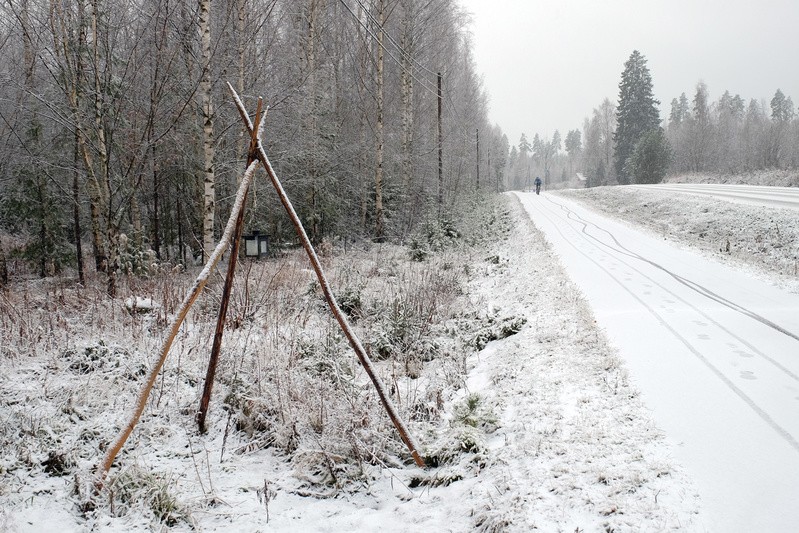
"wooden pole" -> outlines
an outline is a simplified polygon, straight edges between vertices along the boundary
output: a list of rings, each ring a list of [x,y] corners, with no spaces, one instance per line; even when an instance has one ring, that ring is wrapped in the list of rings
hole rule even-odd
[[[150,393],[163,366],[176,336],[190,309],[206,284],[211,272],[218,262],[228,245],[232,236],[239,211],[243,209],[245,193],[249,186],[256,167],[254,162],[248,167],[237,193],[236,199],[223,235],[189,293],[185,297],[176,316],[173,320],[168,334],[162,345],[159,358],[151,369],[137,399],[127,424],[108,448],[102,462],[97,468],[94,490],[95,498],[102,489],[106,476],[116,457],[137,424],[146,406]]]
[[[257,142],[257,155],[268,175],[283,205],[293,224],[312,265],[328,305],[376,390],[381,402],[403,441],[409,450],[416,464],[420,467],[424,467],[424,462],[417,451],[418,447],[397,412],[395,406],[386,392],[384,384],[377,374],[370,359],[346,317],[338,305],[327,280],[320,261],[295,210],[271,164],[259,138]],[[234,99],[242,119],[250,135],[254,129],[247,112],[234,88],[228,82],[228,87]]]
[[[200,433],[206,433],[206,422],[221,346],[228,307],[235,275],[243,224],[245,209],[242,207],[238,214],[231,244],[229,263],[222,294],[213,343],[208,365],[200,406],[196,419]],[[247,160],[247,168],[257,159],[255,148],[257,143],[256,136],[261,120],[262,105],[263,101],[259,98],[257,108],[255,125],[251,134],[250,145]],[[244,206],[246,204],[248,190],[244,190]]]

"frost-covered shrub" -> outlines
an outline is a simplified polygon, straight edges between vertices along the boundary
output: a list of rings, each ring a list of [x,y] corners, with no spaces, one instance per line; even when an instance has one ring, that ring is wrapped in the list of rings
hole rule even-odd
[[[502,320],[499,327],[498,339],[506,338],[515,334],[519,333],[527,321],[526,317],[515,316],[517,317],[508,317]]]
[[[371,313],[376,317],[367,336],[371,354],[377,360],[393,359],[405,364],[406,374],[412,377],[418,377],[421,363],[432,361],[441,352],[440,345],[435,338],[440,327],[433,322],[440,311],[440,306],[447,300],[452,298],[451,288],[445,288],[424,278],[410,282],[407,288],[396,294],[391,300],[374,302]]]
[[[120,346],[108,345],[101,339],[96,344],[87,346],[81,349],[67,349],[61,357],[69,361],[69,369],[78,374],[87,374],[99,371],[110,371],[116,369],[125,369],[125,378],[133,380],[138,379],[146,374],[147,369],[142,363],[134,363],[131,352]]]
[[[45,472],[50,475],[56,477],[62,477],[71,473],[75,465],[73,458],[66,453],[58,452],[51,450],[46,460],[41,463]]]
[[[223,399],[223,405],[226,411],[230,413],[236,430],[246,433],[250,438],[256,433],[270,432],[273,428],[273,423],[270,416],[270,409],[265,405],[261,401],[241,379],[234,379],[230,384],[228,390]],[[267,439],[266,443],[272,443],[271,439]]]
[[[363,289],[361,287],[346,287],[335,295],[335,298],[340,309],[346,314],[354,319],[358,318],[362,315],[363,307],[361,294]]]
[[[330,332],[326,337],[314,339],[304,336],[297,342],[296,352],[302,367],[314,375],[336,382],[342,379],[350,379],[352,375],[352,370],[349,364],[348,346],[345,342],[342,334]]]
[[[151,249],[142,249],[135,246],[125,234],[120,234],[118,238],[118,258],[120,271],[126,274],[141,276],[147,276],[158,270],[158,260],[155,252]]]
[[[422,262],[426,260],[429,256],[430,252],[426,245],[422,242],[416,238],[412,238],[410,242],[409,247],[409,255],[411,260],[415,262]]]
[[[155,520],[171,527],[182,521],[188,523],[191,519],[184,505],[179,502],[174,494],[175,482],[171,477],[161,474],[147,471],[135,466],[125,470],[109,483],[109,489],[111,496],[111,512],[116,516],[122,516],[128,513],[136,506],[145,506],[151,513]]]
[[[497,309],[492,312],[483,317],[482,323],[481,327],[477,328],[468,344],[475,349],[479,351],[485,348],[488,343],[495,340],[503,339],[516,334],[520,331],[527,321],[526,317],[522,316],[510,316],[499,318]]]
[[[470,393],[462,402],[455,406],[453,416],[453,421],[462,425],[480,429],[487,433],[495,431],[497,427],[498,420],[491,407],[487,405],[482,396],[476,393]]]
[[[425,458],[426,463],[431,467],[452,466],[457,466],[461,477],[465,477],[467,473],[478,471],[483,467],[487,459],[488,449],[486,444],[485,435],[494,432],[497,428],[498,420],[493,410],[487,403],[483,397],[474,393],[468,395],[454,406],[452,419],[449,428],[445,432],[426,453]],[[427,482],[432,483],[433,479]]]
[[[485,462],[485,456],[487,448],[483,432],[476,427],[460,425],[456,425],[430,447],[423,458],[429,467],[436,467],[448,465],[459,465],[468,470],[472,464],[482,466]]]
[[[451,246],[461,238],[461,233],[456,227],[451,217],[444,217],[440,219],[429,219],[422,224],[417,231],[411,238],[409,246],[411,260],[418,262],[428,259],[433,253],[441,251]]]

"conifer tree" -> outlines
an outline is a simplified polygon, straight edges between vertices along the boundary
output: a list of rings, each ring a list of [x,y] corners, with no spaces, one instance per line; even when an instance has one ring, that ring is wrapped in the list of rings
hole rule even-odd
[[[632,154],[637,144],[645,134],[658,128],[660,123],[659,111],[657,107],[660,102],[653,97],[652,80],[645,57],[635,49],[625,64],[619,88],[619,101],[617,111],[617,128],[614,135],[615,151],[615,163],[618,179],[621,184],[629,184],[632,178],[626,171],[625,163]]]

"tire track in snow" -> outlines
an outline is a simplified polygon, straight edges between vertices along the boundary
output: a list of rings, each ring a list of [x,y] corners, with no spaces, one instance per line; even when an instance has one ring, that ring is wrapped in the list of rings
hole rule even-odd
[[[759,322],[799,342],[799,336],[760,315],[721,296],[701,285],[672,272],[661,265],[630,250],[622,245],[611,232],[583,219],[565,206],[546,197],[549,202],[558,206],[567,213],[567,217],[583,226],[581,233],[598,244],[612,251],[646,263],[667,274],[681,284],[701,295],[732,310]],[[706,313],[632,265],[621,259],[617,260],[636,272],[675,298],[689,308],[771,364],[795,381],[799,382],[799,376],[770,356],[761,351],[746,340],[723,325]],[[616,249],[587,232],[588,224],[607,234],[620,249]]]
[[[611,232],[591,222],[586,221],[565,206],[546,197],[544,198],[567,212],[567,217],[583,225],[582,233],[599,244],[619,253],[649,264],[667,274],[683,285],[708,298],[767,326],[799,342],[799,335],[788,330],[758,314],[719,295],[703,286],[672,272],[661,265],[630,250],[622,245]],[[615,249],[588,233],[587,228],[588,224],[608,235],[620,249]]]
[[[609,270],[587,254],[566,237],[552,217],[542,211],[542,215],[553,224],[556,230],[573,249],[604,272],[629,295],[641,305],[667,330],[682,344],[727,387],[747,405],[770,427],[796,451],[799,452],[799,441],[784,428],[765,411],[745,392],[741,389],[715,365],[708,359],[670,324],[650,305],[632,291]],[[667,293],[678,299],[695,312],[718,324],[695,306],[689,303],[673,292],[625,261],[617,258],[617,260],[655,284]],[[590,240],[599,243],[613,251],[626,256],[643,261],[661,270],[680,281],[681,277],[675,275],[663,267],[651,261],[629,251],[617,250],[582,231]],[[795,380],[798,376],[758,350],[754,350]],[[698,284],[683,284],[702,295],[710,298],[709,294],[715,294],[709,290],[705,292],[697,290]],[[566,212],[571,213],[568,208],[552,200],[546,194],[544,198]],[[610,235],[616,244],[624,248],[609,231],[603,230]],[[719,326],[723,330],[740,340],[738,336],[730,332],[726,328]],[[799,338],[788,331],[787,336],[795,339]],[[573,221],[584,224],[585,230],[585,221],[572,218]],[[724,299],[718,302],[724,305]],[[599,229],[597,225],[591,224]]]

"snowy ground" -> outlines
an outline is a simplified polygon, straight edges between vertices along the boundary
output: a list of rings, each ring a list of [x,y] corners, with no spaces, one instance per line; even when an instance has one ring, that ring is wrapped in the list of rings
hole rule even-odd
[[[380,334],[379,320],[428,303],[399,294],[404,285],[427,297],[460,293],[443,314],[428,335],[439,343],[429,359],[402,359],[372,337],[372,353],[389,350],[380,368],[425,452],[432,466],[423,471],[411,466],[331,323],[316,316],[320,306],[300,257],[260,275],[259,296],[237,294],[239,328],[228,334],[240,358],[224,367],[217,391],[227,407],[214,410],[208,437],[198,436],[191,421],[209,338],[207,325],[215,307],[213,294],[194,312],[146,413],[114,471],[115,483],[94,512],[82,517],[74,489],[84,484],[102,449],[121,420],[163,330],[162,319],[138,317],[94,291],[76,291],[63,285],[32,285],[2,296],[3,345],[0,355],[0,531],[139,531],[162,529],[212,531],[340,531],[345,530],[432,531],[625,531],[704,530],[697,490],[628,379],[627,370],[597,326],[585,300],[570,281],[543,238],[510,197],[497,218],[510,217],[510,230],[488,248],[481,242],[457,253],[434,252],[426,263],[409,263],[406,252],[388,247],[327,259],[336,287],[361,287],[363,300],[380,293],[397,294],[390,308],[365,307],[359,326],[365,336]],[[130,287],[130,296],[150,297],[166,311],[180,298],[180,288],[157,282]]]
[[[795,504],[799,491],[799,363],[799,296],[676,245],[657,234],[643,232],[557,196],[522,194],[523,204],[554,247],[572,278],[589,298],[598,320],[619,350],[657,423],[666,431],[679,459],[694,478],[703,501],[703,514],[710,529],[718,531],[794,531],[799,519],[799,509]],[[656,192],[673,201],[675,195],[660,190]],[[760,213],[767,218],[774,209],[762,208]],[[690,210],[674,221],[689,219]]]

